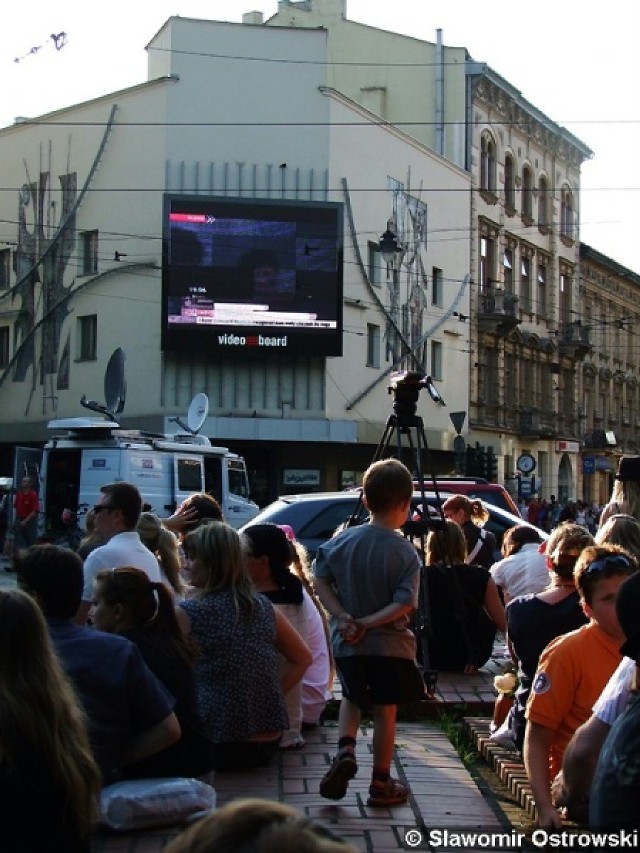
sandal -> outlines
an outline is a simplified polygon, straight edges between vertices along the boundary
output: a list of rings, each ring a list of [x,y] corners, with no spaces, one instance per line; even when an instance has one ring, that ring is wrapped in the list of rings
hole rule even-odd
[[[386,782],[373,779],[369,789],[369,796],[366,804],[371,807],[385,807],[402,804],[406,802],[409,796],[410,791],[409,787],[397,780],[390,777]]]
[[[328,799],[339,800],[343,798],[346,794],[349,782],[356,774],[358,769],[357,763],[354,755],[351,751],[345,750],[337,755],[334,759],[331,766],[321,781],[319,789],[321,796]]]

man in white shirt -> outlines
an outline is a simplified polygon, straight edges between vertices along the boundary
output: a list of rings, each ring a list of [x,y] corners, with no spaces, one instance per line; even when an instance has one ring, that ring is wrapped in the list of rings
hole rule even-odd
[[[152,582],[161,582],[163,578],[156,556],[142,543],[136,528],[142,509],[142,498],[136,486],[125,482],[118,482],[101,486],[101,498],[94,508],[95,517],[94,526],[95,534],[108,542],[90,553],[84,562],[84,582],[81,605],[76,615],[76,622],[81,625],[85,624],[93,602],[93,589],[96,576],[102,570],[130,566],[144,571]]]

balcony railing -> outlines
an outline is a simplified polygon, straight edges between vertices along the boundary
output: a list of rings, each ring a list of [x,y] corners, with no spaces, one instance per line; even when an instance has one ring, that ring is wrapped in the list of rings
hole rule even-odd
[[[558,343],[560,352],[575,358],[583,358],[590,353],[593,347],[591,342],[590,327],[582,325],[579,321],[572,323],[565,323],[560,325],[558,336]]]
[[[501,289],[495,288],[481,294],[478,306],[478,326],[481,330],[505,335],[520,323],[517,313],[518,297]]]

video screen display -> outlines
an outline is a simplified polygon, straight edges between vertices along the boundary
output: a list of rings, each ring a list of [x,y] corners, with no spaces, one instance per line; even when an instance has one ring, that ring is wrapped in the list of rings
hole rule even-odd
[[[226,350],[253,352],[303,352],[309,355],[333,356],[342,354],[342,245],[343,223],[341,203],[284,201],[166,194],[164,200],[162,350],[193,351]]]

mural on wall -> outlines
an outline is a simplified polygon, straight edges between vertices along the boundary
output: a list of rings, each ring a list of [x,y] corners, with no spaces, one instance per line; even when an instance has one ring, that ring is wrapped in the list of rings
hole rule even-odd
[[[427,204],[409,191],[409,177],[406,184],[389,177],[389,189],[391,193],[393,214],[389,222],[390,229],[396,236],[399,247],[396,258],[387,265],[387,283],[389,298],[389,315],[385,329],[386,359],[396,365],[402,362],[404,367],[426,372],[425,347],[423,324],[427,303],[427,280],[423,259],[427,249]],[[406,343],[411,350],[408,355]]]
[[[72,284],[65,287],[65,274],[75,245],[75,204],[77,196],[77,174],[72,172],[58,176],[59,192],[53,192],[50,172],[42,171],[37,182],[27,181],[20,189],[18,203],[18,229],[15,256],[15,268],[17,282],[12,294],[13,306],[19,308],[16,323],[16,340],[19,344],[13,371],[13,381],[26,382],[31,374],[33,386],[46,383],[47,377],[57,374],[62,324],[69,311],[68,296]],[[39,352],[36,344],[35,327],[41,319],[41,335]],[[54,218],[61,224],[58,228]]]
[[[13,254],[13,266],[16,277],[16,284],[0,296],[1,300],[7,300],[15,317],[13,355],[0,377],[0,385],[10,376],[15,383],[32,383],[25,414],[29,413],[37,385],[42,387],[43,414],[56,409],[57,396],[54,391],[68,388],[70,379],[70,332],[62,341],[64,321],[72,310],[70,306],[73,295],[101,277],[97,275],[76,286],[75,265],[69,265],[76,248],[76,216],[83,199],[89,188],[107,143],[117,108],[115,103],[111,108],[97,152],[83,184],[79,185],[77,172],[70,167],[71,137],[67,157],[67,169],[55,177],[52,169],[40,167],[37,180],[32,175],[28,163],[24,162],[26,178],[18,194],[16,247]],[[48,150],[49,162],[52,156],[52,143],[43,141],[40,147],[41,152]]]

